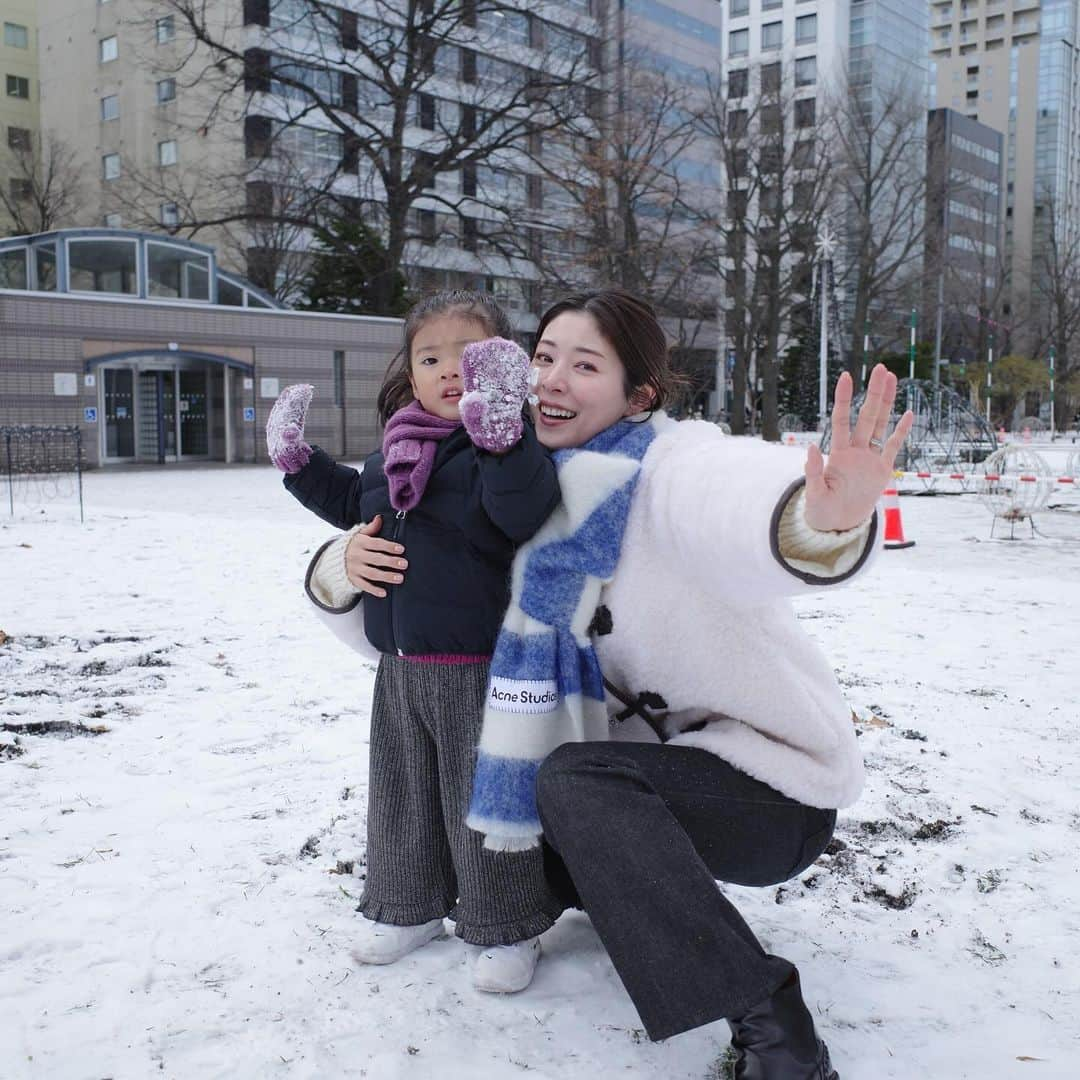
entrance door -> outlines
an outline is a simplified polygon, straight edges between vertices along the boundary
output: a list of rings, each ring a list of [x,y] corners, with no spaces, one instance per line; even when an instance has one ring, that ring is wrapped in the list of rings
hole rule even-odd
[[[139,417],[138,424],[138,455],[141,460],[162,462],[170,457],[175,461],[177,450],[176,408],[176,373],[172,369],[143,371],[138,372]]]
[[[107,369],[103,370],[104,382],[104,409],[106,445],[105,452],[107,458],[131,459],[135,457],[135,430],[133,390],[134,372],[129,369]]]
[[[179,377],[180,451],[183,457],[205,457],[209,455],[208,372],[204,369],[192,370],[180,370]]]

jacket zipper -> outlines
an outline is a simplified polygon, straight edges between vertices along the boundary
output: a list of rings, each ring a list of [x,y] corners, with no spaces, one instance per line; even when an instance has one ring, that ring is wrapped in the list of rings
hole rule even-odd
[[[403,650],[397,646],[397,638],[394,597],[396,590],[392,585],[388,591],[388,597],[390,605],[390,625],[392,644],[397,655],[404,656]],[[407,511],[399,510],[396,514],[392,539],[401,544]]]

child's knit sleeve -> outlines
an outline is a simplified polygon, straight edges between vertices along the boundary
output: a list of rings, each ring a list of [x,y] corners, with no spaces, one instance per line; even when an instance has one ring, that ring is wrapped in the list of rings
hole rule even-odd
[[[310,460],[298,473],[285,475],[283,479],[284,486],[305,507],[336,528],[347,529],[361,523],[360,512],[360,500],[362,492],[362,473],[354,468],[338,464],[322,449],[314,446]]]
[[[481,498],[483,509],[492,523],[513,542],[519,544],[529,540],[547,519],[561,500],[555,465],[550,455],[539,443],[531,424],[526,421],[521,439],[506,453],[498,455],[476,450],[482,486]]]

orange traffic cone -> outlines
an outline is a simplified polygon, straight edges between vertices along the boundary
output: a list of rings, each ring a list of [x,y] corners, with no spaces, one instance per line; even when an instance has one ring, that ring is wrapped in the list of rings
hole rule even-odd
[[[904,536],[899,503],[898,491],[895,487],[885,489],[884,494],[885,531],[884,544],[885,549],[900,549],[915,546],[915,540],[907,541]]]

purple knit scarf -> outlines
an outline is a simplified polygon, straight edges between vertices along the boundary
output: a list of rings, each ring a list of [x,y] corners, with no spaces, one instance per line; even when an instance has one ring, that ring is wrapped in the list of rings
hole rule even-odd
[[[389,484],[391,504],[395,510],[410,511],[419,503],[431,474],[438,443],[461,425],[461,421],[442,418],[425,411],[417,400],[393,414],[386,424],[383,443],[384,468]]]

